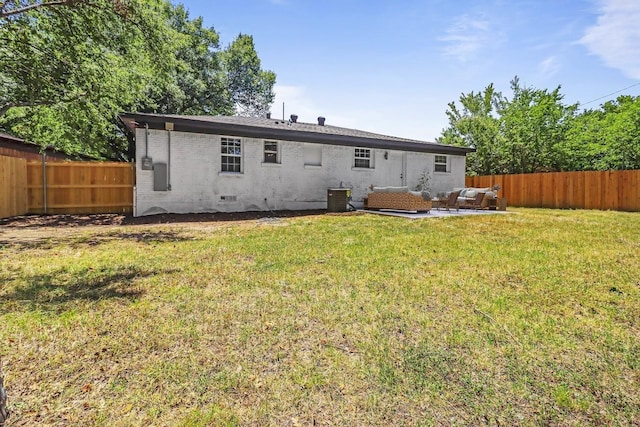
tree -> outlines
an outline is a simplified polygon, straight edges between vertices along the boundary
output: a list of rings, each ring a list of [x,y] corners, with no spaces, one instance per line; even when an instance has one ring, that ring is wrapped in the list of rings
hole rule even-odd
[[[145,95],[149,82],[166,72],[173,61],[171,39],[167,34],[164,13],[164,2],[160,0],[77,0],[40,2],[34,1],[3,2],[0,17],[0,82],[0,127],[31,140],[78,153],[111,156],[121,153],[126,144],[117,136],[116,117],[122,106],[135,106]]]
[[[640,97],[620,96],[614,101],[609,101],[603,105],[603,110],[605,114],[605,120],[604,127],[611,155],[610,164],[610,169],[640,169]]]
[[[275,73],[261,69],[261,63],[256,52],[252,36],[240,34],[227,48],[222,55],[227,84],[229,90],[231,102],[237,114],[243,116],[262,116],[267,112],[275,97],[273,89],[275,82]]]
[[[169,57],[170,47],[162,41],[164,26],[159,14],[160,1],[143,2],[138,0],[62,0],[49,2],[27,1],[2,2],[0,10],[0,77],[3,83],[0,89],[0,117],[10,108],[60,104],[83,98],[87,99],[98,98],[109,91],[100,91],[113,83],[112,73],[114,69],[121,72],[122,64],[131,65],[128,80],[139,88],[152,71],[167,63],[156,59]]]
[[[471,173],[482,175],[501,173],[500,146],[501,139],[499,121],[496,113],[496,109],[502,99],[502,95],[494,90],[493,84],[489,84],[483,92],[462,94],[459,99],[462,109],[458,108],[454,101],[448,104],[449,108],[446,113],[449,119],[449,128],[445,129],[442,136],[437,142],[473,148],[477,151],[467,156],[467,168]]]
[[[169,10],[169,24],[175,30],[178,40],[174,67],[171,71],[171,80],[161,81],[151,88],[149,100],[142,110],[148,112],[197,115],[202,114],[262,116],[267,112],[274,98],[273,87],[275,83],[275,73],[263,70],[251,36],[241,34],[222,52],[219,47],[219,36],[213,27],[205,29],[201,18],[190,20],[188,13],[181,5]]]
[[[544,90],[521,86],[517,75],[511,82],[511,89],[514,97],[510,100],[505,99],[499,109],[502,135],[503,134],[509,167],[509,173],[529,173],[542,170],[560,170],[564,163],[562,146],[566,143],[567,133],[577,109],[577,105],[563,105],[559,86],[551,92]]]
[[[566,144],[567,136],[578,105],[563,105],[559,87],[552,91],[542,90],[529,87],[522,87],[517,76],[511,82],[512,98],[508,99],[494,89],[493,84],[488,85],[483,92],[462,94],[459,99],[462,109],[458,108],[455,102],[450,103],[447,112],[449,119],[449,127],[444,130],[439,142],[476,148],[476,152],[468,156],[467,173],[480,175],[514,173],[526,173],[541,170],[559,170],[567,163],[566,159],[567,151],[562,149]]]
[[[69,152],[112,158],[126,158],[128,143],[117,127],[117,115],[123,111],[137,111],[192,115],[203,114],[230,115],[237,111],[247,115],[263,114],[273,100],[274,73],[262,70],[251,37],[242,35],[223,52],[219,47],[219,36],[213,28],[204,28],[202,18],[190,19],[183,6],[175,6],[167,0],[15,0],[0,2],[0,129],[46,146],[52,146]]]
[[[221,63],[219,44],[219,36],[213,27],[205,28],[201,16],[190,21],[188,11],[180,5],[175,7],[168,7],[168,24],[174,31],[176,39],[175,60],[168,79],[162,79],[155,82],[149,87],[148,98],[139,110],[145,112],[196,115],[230,115],[234,112]]]
[[[8,420],[10,413],[7,407],[7,395],[6,391],[4,387],[4,374],[2,368],[2,361],[0,358],[0,427],[5,426],[5,422]]]
[[[616,100],[607,102],[598,109],[594,110],[586,110],[577,116],[569,133],[568,142],[565,149],[569,154],[570,161],[567,167],[573,170],[601,170],[640,169],[640,97],[620,96]]]

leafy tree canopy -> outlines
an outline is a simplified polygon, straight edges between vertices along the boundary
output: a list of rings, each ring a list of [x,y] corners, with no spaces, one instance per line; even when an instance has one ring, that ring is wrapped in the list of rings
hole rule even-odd
[[[223,51],[219,47],[219,35],[214,29],[203,27],[202,18],[191,19],[183,6],[175,6],[167,0],[9,0],[0,3],[0,129],[35,142],[72,152],[115,158],[126,156],[126,140],[116,127],[117,113],[124,111],[140,111],[179,114],[232,114],[239,110],[246,114],[257,114],[266,110],[273,99],[274,73],[262,70],[250,36],[240,36],[250,41],[243,50],[229,48]],[[228,56],[247,58],[251,66],[243,68],[233,63],[228,71],[225,67]]]
[[[499,154],[502,138],[498,110],[503,102],[502,94],[494,89],[492,83],[481,92],[476,93],[462,94],[459,100],[461,107],[457,106],[455,102],[449,103],[447,113],[450,125],[443,133],[439,141],[446,144],[475,148],[477,152],[467,155],[467,165],[469,170],[476,171],[483,171],[480,173],[495,173],[500,167],[500,158]]]
[[[578,104],[565,105],[559,86],[552,91],[522,86],[516,76],[511,82],[511,97],[504,96],[490,85],[481,92],[461,94],[458,103],[451,102],[447,111],[449,125],[437,140],[442,143],[475,148],[476,152],[467,157],[467,173],[481,175],[518,173],[558,170],[598,170],[640,168],[640,97],[621,96],[617,100],[604,103],[600,109],[578,112]]]
[[[238,114],[244,116],[262,116],[267,112],[275,97],[273,90],[276,77],[274,72],[261,70],[261,63],[255,50],[252,36],[240,34],[228,47],[222,54],[227,85],[229,89],[232,104]]]
[[[577,117],[568,134],[568,140],[566,146],[562,148],[567,152],[566,157],[568,161],[566,167],[570,170],[607,170],[640,169],[640,97],[635,97],[624,95],[602,105],[600,109],[585,111]]]

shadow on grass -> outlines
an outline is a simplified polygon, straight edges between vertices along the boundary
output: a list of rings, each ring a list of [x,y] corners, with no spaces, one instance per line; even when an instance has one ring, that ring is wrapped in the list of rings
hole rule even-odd
[[[78,235],[54,237],[48,236],[45,237],[35,236],[13,237],[9,239],[0,239],[0,251],[4,248],[19,249],[39,249],[46,250],[61,245],[67,245],[73,248],[78,248],[84,246],[96,246],[117,240],[133,241],[139,243],[151,244],[160,243],[188,241],[196,240],[194,237],[185,235],[181,233],[169,230],[160,230],[158,231],[118,232],[120,231],[103,234],[96,234],[89,236],[78,236]]]
[[[88,268],[78,269],[62,268],[49,273],[24,277],[26,284],[17,286],[0,297],[6,308],[16,310],[20,307],[24,308],[25,304],[46,310],[57,310],[61,305],[76,301],[96,301],[115,298],[119,299],[134,300],[143,295],[144,291],[136,282],[138,279],[172,272],[174,270],[162,270],[158,271],[143,269],[136,266],[112,266],[103,268]]]

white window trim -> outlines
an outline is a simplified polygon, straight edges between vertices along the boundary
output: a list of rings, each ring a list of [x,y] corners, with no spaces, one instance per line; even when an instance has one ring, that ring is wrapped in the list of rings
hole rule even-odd
[[[281,145],[279,141],[271,140],[264,140],[263,143],[262,165],[265,166],[269,167],[276,166],[280,166],[281,162]],[[267,152],[265,145],[267,143],[271,143],[276,144],[276,152],[275,150],[276,157],[276,161],[274,162],[269,162],[265,161],[265,155]],[[269,150],[269,152],[274,152],[271,150]]]
[[[363,147],[355,147],[353,153],[352,171],[353,170],[367,171],[370,170],[375,169],[374,159],[375,153],[374,149]],[[369,153],[368,161],[369,159],[369,166],[367,167],[360,166],[356,166],[356,159],[368,159],[364,157],[360,157],[356,155],[359,150],[367,150]]]
[[[234,172],[224,171],[220,171],[219,173],[218,171],[218,176],[233,177],[237,177],[239,178],[244,176],[244,173],[240,172]]]
[[[244,145],[241,138],[223,136],[220,139],[220,170],[219,175],[243,175],[244,171]],[[238,157],[240,160],[240,171],[227,171],[223,170],[223,157]],[[229,142],[240,142],[240,155],[226,153],[222,153],[223,141],[226,140]]]
[[[450,156],[446,155],[443,155],[437,154],[435,155],[434,156],[434,173],[449,173],[451,172],[450,161]],[[437,171],[436,168],[437,165],[445,165],[445,171]],[[444,163],[436,161],[438,157],[444,157],[445,161]]]

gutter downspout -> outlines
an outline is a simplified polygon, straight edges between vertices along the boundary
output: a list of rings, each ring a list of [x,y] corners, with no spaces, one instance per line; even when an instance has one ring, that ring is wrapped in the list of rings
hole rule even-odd
[[[134,184],[132,190],[133,194],[132,195],[132,213],[134,217],[137,217],[137,194],[136,196],[137,190],[137,167],[135,163],[134,162],[131,166],[132,171],[134,179]]]
[[[148,143],[149,127],[148,123],[145,123],[145,157],[148,157]]]
[[[168,129],[168,146],[167,167],[167,190],[171,192],[171,173],[170,175],[171,167],[171,135],[172,131]]]

